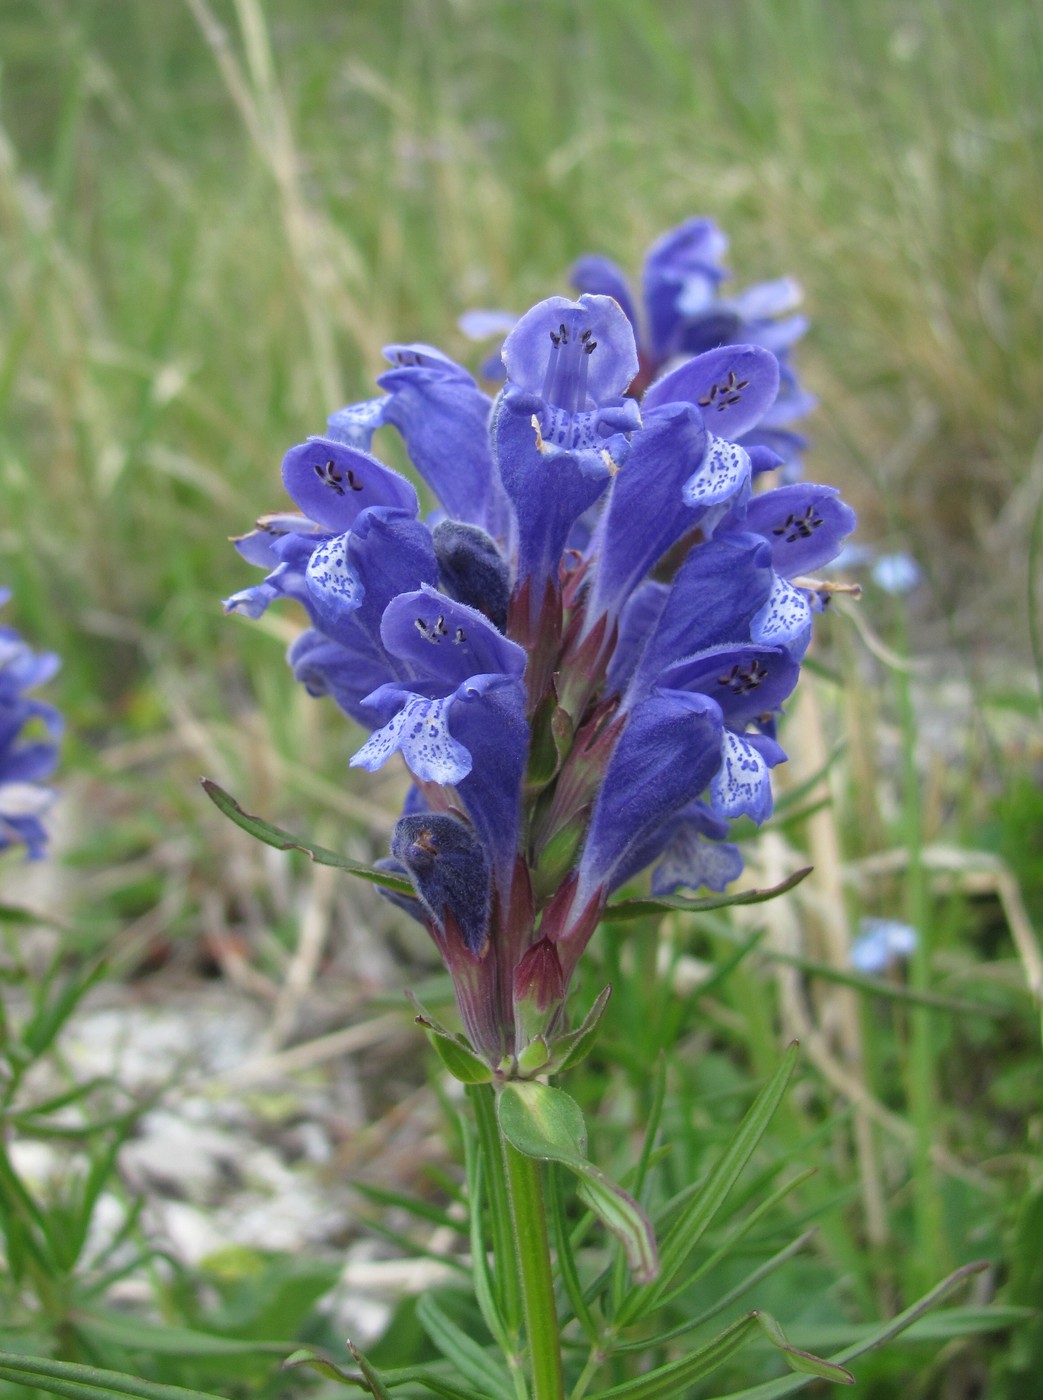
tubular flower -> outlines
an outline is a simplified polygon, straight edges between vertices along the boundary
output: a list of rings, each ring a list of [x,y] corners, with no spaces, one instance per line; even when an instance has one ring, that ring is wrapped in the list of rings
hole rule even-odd
[[[41,819],[54,801],[55,792],[41,782],[52,774],[57,762],[57,742],[63,726],[60,714],[50,705],[27,697],[27,692],[53,677],[61,663],[54,653],[35,653],[13,628],[0,627],[0,851],[16,845],[23,846],[30,860],[44,855],[48,836]],[[35,739],[24,737],[25,728],[35,723],[40,726],[47,738]],[[11,592],[0,588],[0,605],[7,601]]]
[[[569,280],[579,293],[612,298],[632,325],[640,365],[628,392],[638,398],[659,375],[688,359],[723,346],[758,346],[770,352],[777,362],[777,391],[772,401],[741,439],[756,472],[781,465],[788,480],[801,475],[801,456],[807,441],[792,425],[815,407],[815,399],[803,389],[791,358],[791,349],[807,330],[807,318],[798,311],[802,294],[798,283],[787,277],[756,284],[731,295],[726,286],[732,275],[723,263],[729,240],[711,219],[693,216],[665,234],[647,250],[637,295],[623,271],[608,258],[597,254],[583,255],[572,267]],[[514,319],[506,312],[470,311],[459,322],[465,333],[478,340],[509,329]],[[500,361],[493,359],[483,366],[483,373],[494,380],[503,376]]]
[[[313,695],[328,695],[369,733],[350,762],[373,772],[397,753],[415,780],[384,865],[408,877],[415,894],[389,897],[428,928],[452,976],[464,1027],[475,1048],[498,1073],[512,1073],[529,1043],[561,1026],[570,975],[612,892],[650,867],[653,893],[726,885],[742,871],[740,849],[727,839],[733,818],[765,819],[772,809],[771,769],[786,757],[775,736],[775,719],[796,684],[812,626],[812,581],[803,576],[837,555],[855,517],[831,488],[801,484],[754,491],[754,476],[776,458],[757,438],[776,411],[789,339],[775,319],[782,293],[735,299],[735,326],[748,324],[755,306],[768,330],[744,344],[727,335],[697,345],[696,327],[721,308],[721,237],[704,221],[671,235],[649,255],[643,315],[610,263],[587,261],[581,298],[549,297],[516,321],[503,346],[505,385],[493,401],[461,367],[430,346],[391,346],[380,397],[335,412],[324,435],[290,449],[282,478],[299,511],[263,517],[236,545],[267,577],[229,599],[226,608],[256,617],[281,596],[301,604],[309,624],[288,652],[293,671]],[[414,486],[372,454],[374,434],[393,427],[438,507],[424,518]],[[648,361],[690,355],[649,384]]]

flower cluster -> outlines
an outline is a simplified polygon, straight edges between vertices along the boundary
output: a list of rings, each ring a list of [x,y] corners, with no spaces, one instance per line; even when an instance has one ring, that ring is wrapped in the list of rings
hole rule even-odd
[[[43,856],[47,837],[41,818],[54,800],[54,792],[40,783],[52,773],[57,761],[57,740],[62,728],[61,717],[52,706],[27,697],[26,692],[50,679],[61,665],[54,653],[35,653],[13,628],[0,627],[0,851],[15,845],[24,846],[30,859]],[[47,739],[25,739],[23,731],[33,721],[40,722]],[[9,590],[0,589],[0,605],[10,598]]]
[[[381,396],[333,414],[326,434],[291,448],[283,463],[283,483],[301,512],[264,516],[237,547],[267,578],[227,600],[226,608],[257,617],[280,596],[303,604],[311,625],[289,648],[289,665],[313,695],[327,695],[371,733],[350,763],[374,771],[399,752],[415,780],[391,842],[390,868],[409,876],[414,894],[391,896],[429,929],[452,976],[465,1030],[490,1065],[503,1065],[558,1029],[570,976],[614,889],[651,865],[653,893],[726,885],[742,870],[739,850],[726,839],[735,818],[763,821],[772,811],[770,770],[785,757],[775,735],[776,716],[797,682],[820,585],[807,576],[834,557],[855,519],[832,487],[796,483],[760,490],[781,458],[758,434],[778,403],[779,357],[763,343],[724,344],[681,361],[645,387],[632,313],[617,287],[543,301],[519,319],[503,344],[504,388],[492,401],[463,368],[427,344],[391,346]],[[415,486],[369,451],[380,426],[393,425],[440,508],[423,518]],[[654,353],[684,353],[689,342],[668,338],[666,310],[649,296]]]
[[[638,397],[658,375],[687,358],[726,344],[756,344],[773,352],[779,367],[779,388],[775,399],[743,440],[743,446],[766,446],[779,456],[783,480],[796,480],[801,474],[801,454],[807,443],[792,425],[815,407],[815,399],[801,386],[789,351],[807,330],[807,319],[797,311],[802,295],[798,283],[787,277],[756,284],[730,296],[725,285],[732,275],[723,263],[729,240],[712,219],[694,216],[661,237],[649,249],[642,268],[640,295],[635,295],[623,271],[611,260],[595,253],[583,256],[574,264],[569,278],[577,292],[612,296],[619,304],[634,329],[640,366],[628,392]],[[517,318],[504,312],[469,311],[461,320],[461,329],[476,339],[510,330]],[[482,367],[487,378],[502,379],[502,365],[498,356]]]

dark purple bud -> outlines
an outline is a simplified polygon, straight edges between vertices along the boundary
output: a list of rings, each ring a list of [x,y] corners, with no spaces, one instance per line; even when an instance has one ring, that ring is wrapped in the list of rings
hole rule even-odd
[[[559,1014],[564,1000],[566,986],[558,950],[550,940],[544,937],[528,949],[514,970],[513,979],[513,996],[519,1049],[534,1038],[549,1031]]]
[[[438,936],[443,939],[447,938],[449,922],[455,924],[469,952],[476,957],[480,955],[488,937],[490,909],[490,872],[484,850],[473,829],[457,818],[446,814],[422,813],[400,818],[393,831],[391,847],[393,857],[404,866]]]
[[[452,520],[443,520],[433,531],[434,548],[442,584],[452,598],[485,614],[501,632],[506,629],[510,587],[509,568],[492,537],[479,527]]]

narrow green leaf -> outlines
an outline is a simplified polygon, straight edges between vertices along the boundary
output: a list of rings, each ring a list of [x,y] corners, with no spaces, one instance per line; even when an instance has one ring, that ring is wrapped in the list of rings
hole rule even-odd
[[[650,1337],[644,1336],[630,1343],[616,1344],[613,1348],[614,1354],[650,1350],[680,1337],[703,1326],[744,1296],[758,1283],[775,1271],[807,1245],[816,1232],[811,1228],[747,1275],[734,1287],[726,1293],[718,1297],[710,1307],[694,1317],[690,1317],[669,1330]]]
[[[5,903],[0,903],[0,923],[7,923],[27,925],[48,924],[52,921],[46,916],[20,906],[9,905]]]
[[[795,1066],[799,1048],[795,1041],[788,1049],[778,1070],[758,1096],[723,1155],[700,1190],[685,1204],[663,1242],[660,1278],[653,1289],[633,1291],[624,1303],[617,1320],[620,1327],[646,1313],[660,1302],[695,1245],[712,1222],[753,1153],[778,1107]]]
[[[557,1164],[547,1174],[547,1195],[550,1223],[554,1239],[558,1270],[576,1318],[592,1345],[596,1346],[601,1344],[601,1332],[586,1302],[570,1233],[563,1196],[563,1173]]]
[[[611,995],[611,986],[606,986],[598,996],[580,1026],[556,1039],[551,1046],[551,1061],[547,1068],[548,1073],[564,1072],[581,1062],[590,1053],[600,1034],[603,1015]]]
[[[1039,1317],[1038,1308],[991,1304],[975,1307],[950,1308],[921,1317],[906,1329],[899,1340],[913,1344],[920,1342],[943,1342],[1005,1330]],[[841,1323],[800,1326],[790,1333],[791,1340],[796,1340],[801,1347],[822,1350],[856,1343],[869,1337],[876,1329],[873,1324]]]
[[[688,899],[674,896],[629,898],[608,903],[602,920],[623,921],[665,911],[700,913],[735,906],[766,902],[791,890],[811,873],[812,866],[797,871],[775,886],[765,889],[752,889],[729,895],[712,896],[698,899]]]
[[[915,1005],[926,1006],[959,1014],[974,1015],[995,1019],[1004,1019],[1010,1016],[1009,1007],[989,1005],[951,997],[924,989],[917,989],[881,978],[834,967],[829,964],[769,949],[763,953],[768,960],[795,967],[809,976],[849,987],[855,990],[883,998]]]
[[[749,1313],[696,1351],[681,1359],[666,1364],[644,1375],[592,1395],[588,1400],[675,1400],[684,1393],[684,1389],[708,1375],[748,1341],[756,1325],[755,1316]]]
[[[489,1084],[493,1078],[493,1071],[464,1041],[461,1036],[454,1034],[427,1012],[412,993],[407,992],[407,997],[416,1010],[415,1022],[428,1032],[428,1038],[444,1066],[452,1076],[467,1085]]]
[[[475,1054],[457,1041],[445,1038],[429,1030],[428,1038],[443,1066],[454,1078],[466,1085],[485,1084],[491,1082],[493,1075],[490,1067]]]
[[[361,1181],[352,1181],[352,1191],[357,1192],[375,1205],[403,1210],[418,1219],[432,1223],[441,1229],[460,1231],[460,1222],[444,1208],[422,1198]]]
[[[855,1384],[855,1378],[846,1368],[818,1357],[808,1351],[794,1347],[787,1339],[780,1325],[772,1315],[758,1309],[753,1315],[774,1347],[781,1351],[791,1370],[832,1381],[839,1384],[850,1385]]]
[[[419,1299],[416,1311],[417,1317],[432,1343],[453,1363],[467,1382],[478,1387],[481,1393],[495,1400],[514,1400],[514,1390],[505,1377],[502,1362],[496,1359],[448,1317],[435,1301],[432,1294],[426,1293]]]
[[[506,1083],[498,1097],[499,1124],[505,1137],[520,1152],[529,1157],[558,1162],[580,1177],[579,1197],[619,1240],[636,1281],[643,1284],[655,1279],[659,1268],[654,1233],[645,1212],[633,1198],[586,1158],[586,1130],[581,1109],[564,1091],[533,1081]]]
[[[380,1375],[355,1344],[348,1339],[347,1346],[352,1356],[364,1377],[371,1395],[377,1400],[391,1400],[390,1394],[383,1382]]]
[[[413,886],[406,877],[352,860],[345,856],[287,832],[262,818],[246,813],[231,796],[212,780],[204,778],[201,782],[204,790],[221,812],[242,829],[257,839],[280,850],[300,850],[316,863],[336,867],[376,884],[409,895],[414,895]]]
[[[309,1347],[296,1350],[281,1363],[283,1371],[307,1367],[345,1387],[352,1387],[367,1390],[367,1384],[363,1376],[346,1372],[324,1352]]]
[[[484,1187],[483,1174],[485,1167],[476,1139],[475,1131],[467,1119],[462,1117],[461,1124],[465,1157],[465,1170],[467,1183],[469,1236],[475,1297],[487,1326],[503,1352],[510,1355],[511,1349],[506,1322],[497,1303],[483,1227]]]
[[[678,1283],[673,1290],[660,1300],[661,1304],[668,1304],[689,1286],[712,1271],[735,1251],[738,1243],[790,1193],[816,1173],[817,1168],[806,1168],[803,1172],[785,1182],[764,1199],[732,1229],[728,1233],[721,1245]]]
[[[955,1271],[922,1298],[896,1317],[874,1328],[857,1343],[843,1349],[829,1359],[833,1363],[843,1365],[891,1340],[907,1329],[922,1316],[949,1296],[971,1276],[989,1267],[988,1261],[976,1261]],[[792,1375],[718,1398],[718,1400],[778,1400],[795,1393],[812,1383],[815,1378],[807,1375]]]
[[[224,1400],[221,1396],[171,1385],[150,1382],[121,1373],[42,1357],[0,1352],[0,1379],[77,1400],[122,1400],[125,1396],[137,1400]]]
[[[143,1318],[101,1309],[80,1310],[72,1318],[78,1327],[98,1340],[130,1350],[145,1351],[161,1355],[194,1356],[227,1356],[261,1353],[282,1354],[292,1342],[267,1341],[227,1338],[187,1328],[153,1323]]]

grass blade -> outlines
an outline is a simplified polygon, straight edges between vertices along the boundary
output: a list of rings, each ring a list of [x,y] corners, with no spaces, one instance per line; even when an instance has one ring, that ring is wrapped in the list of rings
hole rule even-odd
[[[724,1154],[701,1189],[684,1208],[662,1243],[660,1277],[651,1288],[632,1291],[623,1305],[616,1324],[621,1327],[643,1315],[659,1303],[695,1245],[709,1226],[755,1149],[776,1111],[795,1067],[799,1047],[794,1042],[788,1049],[778,1070],[758,1096]]]

